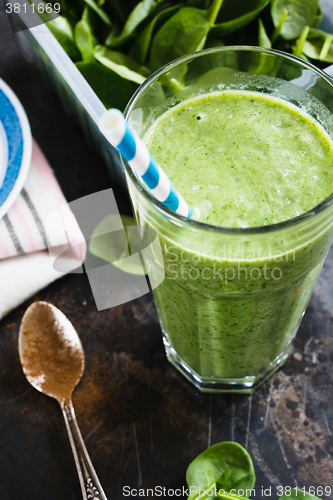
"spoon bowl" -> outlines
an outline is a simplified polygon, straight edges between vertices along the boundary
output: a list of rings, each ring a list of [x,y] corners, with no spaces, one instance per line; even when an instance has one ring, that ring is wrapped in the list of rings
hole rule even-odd
[[[20,359],[23,371],[27,379],[34,388],[58,401],[62,410],[72,449],[77,469],[84,500],[108,500],[99,481],[87,451],[78,426],[72,402],[72,393],[83,375],[85,363],[83,348],[79,337],[73,325],[61,311],[51,304],[46,302],[33,302],[26,311],[21,322],[18,345]]]
[[[83,348],[79,337],[72,324],[62,312],[50,303],[44,302],[35,302],[28,308],[23,317],[19,333],[19,355],[24,374],[32,386],[43,393],[58,400],[61,406],[70,402],[73,391],[83,375],[85,362]]]

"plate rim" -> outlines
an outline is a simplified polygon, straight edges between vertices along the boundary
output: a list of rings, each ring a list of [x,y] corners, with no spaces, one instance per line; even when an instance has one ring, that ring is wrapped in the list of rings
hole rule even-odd
[[[32,138],[30,125],[25,111],[20,101],[14,92],[4,80],[0,77],[0,90],[2,90],[9,100],[14,108],[20,124],[22,134],[23,146],[22,158],[17,177],[10,191],[5,200],[0,207],[0,220],[4,217],[19,195],[23,187],[31,164],[32,148]]]

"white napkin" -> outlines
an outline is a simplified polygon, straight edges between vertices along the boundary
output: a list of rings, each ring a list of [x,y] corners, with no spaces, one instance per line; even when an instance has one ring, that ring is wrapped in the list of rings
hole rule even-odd
[[[0,318],[38,291],[65,274],[72,271],[82,265],[85,255],[85,241],[73,214],[68,206],[58,183],[47,161],[35,141],[33,142],[31,166],[24,187],[19,196],[8,212],[0,221]]]

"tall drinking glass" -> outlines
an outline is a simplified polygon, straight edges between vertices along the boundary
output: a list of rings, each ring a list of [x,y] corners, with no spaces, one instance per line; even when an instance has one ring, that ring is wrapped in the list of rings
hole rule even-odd
[[[213,226],[177,215],[159,203],[124,161],[124,166],[132,202],[145,248],[153,230],[158,238],[151,238],[150,253],[145,253],[146,265],[152,286],[168,360],[196,386],[202,391],[251,393],[285,361],[318,277],[333,237],[333,194],[306,213],[287,221],[267,226],[251,228],[233,228]],[[329,77],[309,63],[278,51],[253,47],[239,46],[208,49],[173,61],[152,75],[137,91],[127,106],[126,118],[142,139],[158,117],[174,106],[197,95],[224,90],[245,90],[258,92],[282,99],[297,106],[317,120],[333,140],[333,84]]]

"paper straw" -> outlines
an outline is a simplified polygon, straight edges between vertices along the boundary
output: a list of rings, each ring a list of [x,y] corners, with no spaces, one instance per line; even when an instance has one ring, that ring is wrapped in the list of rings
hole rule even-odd
[[[116,109],[110,109],[101,116],[99,123],[99,128],[103,134],[108,140],[120,153],[125,160],[150,189],[153,195],[166,206],[180,215],[187,217],[191,217],[193,212],[182,197],[175,188],[162,169],[153,158],[144,144],[133,129],[129,126],[120,110]]]

